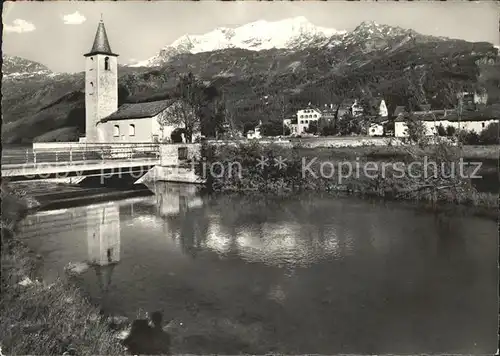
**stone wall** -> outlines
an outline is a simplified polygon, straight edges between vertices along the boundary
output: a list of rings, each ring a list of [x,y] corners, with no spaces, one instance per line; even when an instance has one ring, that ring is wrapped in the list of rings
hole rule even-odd
[[[200,158],[201,150],[201,144],[161,144],[160,147],[160,166],[177,166],[181,164],[186,162],[186,160],[180,159],[179,160],[180,150],[184,149],[187,150],[187,160],[192,160],[196,158]]]
[[[292,140],[292,143],[305,147],[312,148],[320,147],[331,148],[350,147],[373,146],[377,146],[398,145],[402,142],[396,138],[392,137],[380,137],[358,136],[353,136],[351,137],[333,137],[317,138],[301,140]]]

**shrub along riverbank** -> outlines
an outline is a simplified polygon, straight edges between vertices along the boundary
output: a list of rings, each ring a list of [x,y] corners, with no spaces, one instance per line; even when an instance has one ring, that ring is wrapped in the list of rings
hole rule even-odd
[[[66,353],[78,355],[120,355],[126,352],[97,308],[84,299],[77,287],[66,281],[61,280],[49,285],[36,276],[41,262],[39,257],[15,237],[16,225],[27,213],[29,209],[36,206],[36,202],[29,199],[24,192],[13,190],[2,184],[1,196],[2,200],[2,220],[1,282],[2,284],[0,310],[0,341],[3,354],[61,354]]]
[[[366,152],[362,155],[352,154],[355,149],[340,156],[336,150],[310,150],[299,147],[292,149],[274,145],[261,145],[256,142],[235,146],[221,146],[203,145],[202,154],[207,160],[197,166],[197,174],[207,179],[209,189],[221,192],[236,192],[291,193],[301,191],[315,191],[340,192],[365,196],[375,196],[384,198],[426,201],[433,203],[451,203],[476,207],[482,209],[495,210],[499,201],[497,194],[477,192],[472,183],[473,173],[477,174],[473,165],[464,165],[464,154],[459,148],[445,144],[440,144],[421,149],[414,147],[397,147],[398,155],[390,155],[390,147],[376,158]]]

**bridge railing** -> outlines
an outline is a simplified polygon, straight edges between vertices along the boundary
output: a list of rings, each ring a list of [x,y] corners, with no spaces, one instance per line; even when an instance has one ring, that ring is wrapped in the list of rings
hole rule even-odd
[[[44,163],[78,163],[90,161],[102,161],[132,159],[159,159],[160,152],[159,145],[154,143],[128,144],[107,144],[100,143],[96,144],[75,145],[64,148],[64,146],[51,148],[36,149],[30,148],[15,148],[3,150],[2,155],[2,165],[16,165]]]

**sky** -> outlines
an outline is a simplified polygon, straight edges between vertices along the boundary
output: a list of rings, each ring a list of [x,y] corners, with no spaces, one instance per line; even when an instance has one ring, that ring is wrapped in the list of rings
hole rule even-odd
[[[499,20],[500,6],[492,1],[476,2],[445,2],[429,1],[407,2],[282,1],[266,2],[244,1],[229,2],[211,1],[158,1],[154,2],[132,1],[101,2],[65,1],[35,2],[24,1],[20,2],[3,2],[3,40],[2,49],[4,53],[23,57],[43,64],[57,72],[76,72],[84,70],[83,54],[90,50],[98,23],[102,15],[112,50],[120,55],[118,63],[125,64],[132,63],[149,58],[184,34],[202,34],[219,27],[234,27],[258,20],[274,21],[303,15],[315,25],[343,30],[352,30],[363,21],[374,21],[378,23],[413,29],[424,34],[464,39],[470,41],[484,41],[500,45]]]

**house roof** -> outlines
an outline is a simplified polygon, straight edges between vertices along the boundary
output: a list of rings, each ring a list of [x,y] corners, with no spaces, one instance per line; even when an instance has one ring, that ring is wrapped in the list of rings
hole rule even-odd
[[[172,105],[176,101],[173,99],[169,99],[167,100],[155,101],[151,102],[135,103],[124,104],[118,108],[118,110],[110,115],[100,121],[120,120],[138,118],[148,118],[153,117]]]
[[[93,44],[91,51],[84,56],[90,56],[96,54],[102,54],[114,56],[119,56],[111,51],[108,39],[103,21],[101,20],[99,23]]]
[[[443,117],[443,120],[454,121],[478,121],[499,120],[500,116],[498,112],[496,113],[492,110],[485,110],[479,112],[475,111],[467,112],[468,111],[463,112],[461,116],[457,113],[453,112]]]
[[[378,116],[373,118],[369,121],[373,124],[383,124],[387,122],[388,122],[388,121],[387,117],[378,117]]]
[[[498,120],[498,114],[495,118],[495,114],[487,112],[478,112],[474,111],[472,112],[464,112],[461,116],[455,112],[448,113],[447,115],[438,115],[426,114],[417,116],[419,120],[424,121],[451,121],[449,122],[458,121],[464,122],[467,121],[469,122],[474,121],[479,121]],[[409,115],[400,115],[395,121],[401,122],[406,120]]]
[[[438,109],[440,110],[435,110],[417,111],[411,112],[412,115],[417,115],[417,116],[433,114],[436,115],[444,115],[448,112],[447,111],[443,109]]]
[[[406,112],[401,115],[400,115],[394,120],[399,122],[406,121],[409,117],[413,117],[419,119],[417,120],[426,121],[434,121],[447,120],[445,115],[444,114],[444,110],[440,110],[443,112],[440,114],[432,111],[428,112],[412,112],[410,113]]]

